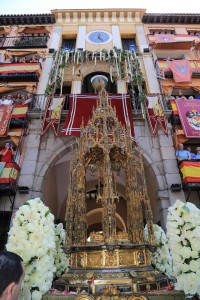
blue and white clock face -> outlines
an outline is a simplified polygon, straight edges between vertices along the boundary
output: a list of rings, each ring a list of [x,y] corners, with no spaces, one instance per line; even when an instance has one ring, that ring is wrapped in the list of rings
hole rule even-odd
[[[88,32],[87,39],[90,43],[97,44],[104,44],[109,42],[110,41],[112,37],[111,36],[108,32],[100,30],[96,31],[93,31],[89,33]]]

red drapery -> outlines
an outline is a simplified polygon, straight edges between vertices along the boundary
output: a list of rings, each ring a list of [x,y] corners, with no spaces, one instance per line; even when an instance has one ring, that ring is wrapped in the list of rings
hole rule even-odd
[[[98,96],[96,93],[91,95],[87,94],[74,94],[70,96],[70,104],[69,113],[67,117],[61,132],[60,136],[80,136],[80,127],[83,119],[84,121],[84,125],[87,125],[88,121],[92,116],[92,110],[96,107]],[[130,96],[125,94],[110,94],[108,96],[111,101],[111,105],[116,108],[116,113],[120,122],[124,125],[130,122],[132,136],[134,136],[133,124],[131,107]]]

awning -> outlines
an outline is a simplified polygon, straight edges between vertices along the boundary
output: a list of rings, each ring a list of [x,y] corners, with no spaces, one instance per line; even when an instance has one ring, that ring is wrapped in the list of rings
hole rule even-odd
[[[179,166],[180,170],[182,174],[183,180],[183,182],[187,183],[188,182],[200,182],[200,162],[195,162],[183,161]]]
[[[187,83],[175,83],[174,79],[168,78],[164,80],[162,80],[160,81],[165,94],[167,95],[167,91],[170,89],[176,88],[177,89],[187,89],[192,88],[197,91],[200,91],[200,80],[197,78],[192,78],[191,82]]]
[[[36,85],[36,83],[34,82],[19,82],[21,83],[16,82],[16,83],[9,84],[5,83],[1,84],[0,82],[0,93],[4,93],[9,92],[16,90],[20,90],[25,89],[29,92],[32,93],[34,93]]]
[[[20,56],[32,55],[37,53],[40,56],[38,57],[45,58],[46,52],[47,51],[36,50],[28,49],[30,50],[14,49],[7,49],[6,52],[7,55]]]

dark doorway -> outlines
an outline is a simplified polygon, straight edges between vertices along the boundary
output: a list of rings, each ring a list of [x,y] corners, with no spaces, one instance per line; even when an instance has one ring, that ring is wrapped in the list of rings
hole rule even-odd
[[[95,72],[88,74],[84,79],[82,87],[82,93],[84,94],[88,93],[93,94],[94,92],[94,90],[91,83],[91,78],[96,75],[103,75],[107,77],[108,79],[108,83],[106,89],[107,92],[110,93],[117,93],[117,87],[115,82],[112,83],[110,79],[110,75],[108,73],[102,72]]]

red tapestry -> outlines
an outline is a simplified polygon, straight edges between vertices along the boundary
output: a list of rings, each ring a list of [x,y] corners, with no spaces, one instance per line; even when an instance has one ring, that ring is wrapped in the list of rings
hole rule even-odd
[[[41,137],[50,127],[52,127],[54,134],[55,138],[58,134],[59,126],[60,122],[61,114],[64,102],[64,97],[53,97],[55,98],[50,98],[48,101],[47,107],[46,108],[44,120],[41,133]]]
[[[177,83],[184,82],[189,82],[191,81],[192,71],[190,64],[191,63],[187,60],[176,60],[172,61],[167,61],[167,63],[171,70],[173,74],[174,81]]]
[[[68,114],[62,130],[60,136],[80,136],[80,127],[83,119],[84,121],[84,125],[87,125],[88,121],[92,116],[92,112],[93,108],[95,108],[97,103],[98,95],[92,94],[93,95],[85,94],[74,94],[70,96],[70,101],[69,114]],[[119,121],[124,125],[130,122],[131,128],[131,133],[133,137],[134,135],[133,123],[131,107],[130,96],[125,94],[110,94],[108,96],[111,101],[111,105],[116,108],[116,113]]]
[[[154,34],[154,35],[156,39],[156,43],[164,43],[175,42],[175,38],[173,34]]]
[[[153,135],[155,135],[157,131],[157,127],[159,123],[167,136],[168,135],[167,128],[167,120],[166,120],[163,108],[161,104],[159,96],[147,96],[147,113],[150,125]]]
[[[0,105],[0,137],[6,137],[8,131],[11,118],[11,114],[13,109],[13,105]]]
[[[199,138],[200,136],[200,100],[176,100],[176,103],[179,115],[184,132],[186,137],[189,138]]]

